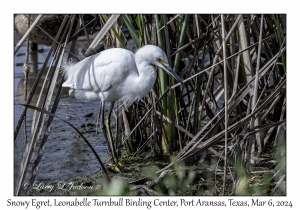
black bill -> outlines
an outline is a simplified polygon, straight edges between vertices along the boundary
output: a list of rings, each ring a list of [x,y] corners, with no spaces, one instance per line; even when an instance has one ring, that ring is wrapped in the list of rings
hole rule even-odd
[[[167,72],[170,74],[179,82],[185,87],[187,86],[183,83],[182,79],[174,72],[174,70],[168,65],[166,65],[162,64]]]

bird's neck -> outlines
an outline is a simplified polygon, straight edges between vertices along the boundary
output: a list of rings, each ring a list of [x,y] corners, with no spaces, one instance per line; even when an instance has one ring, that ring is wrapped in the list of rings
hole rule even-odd
[[[139,62],[141,63],[136,63],[139,75],[136,82],[136,91],[142,93],[143,96],[147,94],[150,91],[154,84],[157,76],[157,71],[154,66],[146,62]]]

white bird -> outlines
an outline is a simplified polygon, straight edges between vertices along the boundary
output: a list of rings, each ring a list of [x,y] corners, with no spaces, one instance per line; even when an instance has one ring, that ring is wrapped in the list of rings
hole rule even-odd
[[[119,100],[123,100],[123,105],[127,107],[137,100],[143,97],[150,91],[154,84],[157,76],[157,72],[156,67],[160,67],[170,74],[183,85],[185,85],[180,78],[172,69],[168,63],[167,56],[161,48],[151,45],[146,45],[139,49],[135,54],[125,49],[119,48],[112,48],[86,58],[74,64],[67,64],[62,66],[63,72],[67,78],[62,87],[70,87],[69,94],[74,96],[78,99],[89,100],[102,100],[102,130],[112,157],[113,168],[117,171],[119,165],[111,135],[110,126],[110,117],[114,102]],[[104,102],[112,102],[110,110],[104,123]],[[107,137],[106,129],[110,138]]]

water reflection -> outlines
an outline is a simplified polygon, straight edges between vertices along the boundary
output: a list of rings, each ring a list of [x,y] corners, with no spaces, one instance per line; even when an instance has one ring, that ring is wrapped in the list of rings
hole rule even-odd
[[[40,92],[41,93],[43,85],[46,87],[50,84],[50,80],[48,77],[45,82],[45,80],[48,70],[50,74],[55,70],[53,67],[45,67],[45,68],[42,75],[32,99],[30,104],[33,105],[35,105],[39,96]],[[25,86],[25,76],[23,76],[18,83],[17,89],[18,99],[19,102],[24,102]],[[27,93],[28,95],[33,85],[34,84],[38,74],[39,74],[39,71],[33,71],[29,73],[27,80]],[[66,95],[68,94],[68,90],[67,89],[63,89],[63,94]],[[58,88],[56,84],[54,91],[54,95],[56,95]],[[43,99],[46,93],[46,89],[45,87],[42,93]],[[57,81],[60,81],[62,76],[59,73]]]

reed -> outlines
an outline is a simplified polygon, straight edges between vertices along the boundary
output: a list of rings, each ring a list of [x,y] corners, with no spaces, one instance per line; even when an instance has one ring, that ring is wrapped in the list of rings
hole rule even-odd
[[[97,25],[102,29],[98,34],[98,38],[93,41],[88,51],[92,51],[101,42],[108,47],[115,47],[117,39],[122,47],[126,47],[127,38],[121,31],[121,26],[125,25],[137,48],[147,44],[156,44],[166,52],[171,66],[184,80],[186,87],[178,86],[164,71],[158,70],[158,79],[152,91],[142,100],[135,103],[122,117],[124,135],[118,135],[123,138],[116,144],[117,148],[122,148],[125,144],[130,155],[151,154],[156,157],[163,155],[175,155],[174,159],[165,167],[155,172],[160,178],[175,166],[182,163],[184,168],[188,163],[197,168],[203,162],[216,157],[219,161],[219,165],[211,172],[225,181],[216,188],[222,189],[214,194],[251,194],[251,191],[242,189],[247,183],[256,166],[263,162],[270,166],[273,160],[277,166],[283,164],[275,155],[280,143],[285,137],[286,123],[286,18],[284,14],[274,14],[211,15],[207,14],[187,15],[158,15],[146,14],[132,15],[123,14],[121,15],[99,15]],[[68,40],[79,30],[84,31],[87,37],[86,28],[79,24],[74,31],[70,30],[75,26],[76,15],[67,15],[49,53],[57,52],[51,62],[56,71],[49,73],[50,85],[46,87],[48,94],[43,103],[35,105],[40,109],[48,110],[50,101],[59,100],[53,92],[53,86],[57,81],[57,73],[62,57],[65,52],[61,47],[74,40]],[[274,185],[275,177],[280,177],[282,184],[285,179],[285,171],[276,168],[265,168],[275,176],[269,179],[272,195],[276,194],[279,186]],[[32,124],[37,136],[42,135],[43,121],[44,117]],[[15,142],[24,117],[28,106],[25,107],[15,132]],[[26,104],[30,104],[34,86],[27,98]],[[23,167],[24,174],[28,172],[28,162]],[[84,16],[78,16],[82,23]],[[46,125],[51,127],[51,119]],[[226,187],[225,182],[230,184],[230,188]],[[74,57],[71,49],[70,57]],[[29,149],[24,152],[30,154]],[[266,153],[270,158],[265,158]],[[73,47],[76,48],[76,40]]]

